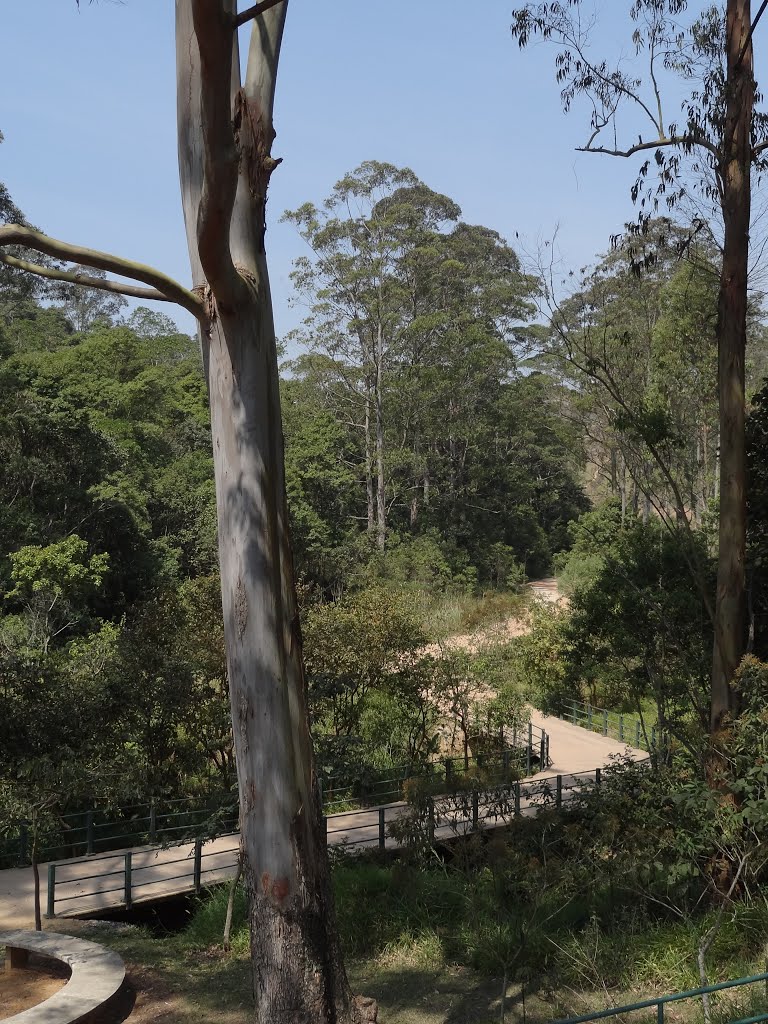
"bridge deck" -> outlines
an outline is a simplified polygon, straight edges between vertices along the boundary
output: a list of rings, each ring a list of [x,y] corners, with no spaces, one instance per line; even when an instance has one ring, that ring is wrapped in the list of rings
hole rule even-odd
[[[124,902],[124,876],[125,854],[131,852],[132,898],[134,905],[192,891],[194,887],[194,843],[161,849],[142,847],[90,857],[88,863],[56,861],[56,917],[75,917],[121,907]],[[605,767],[617,755],[628,753],[637,760],[647,758],[645,752],[558,719],[533,712],[533,723],[549,733],[553,765],[530,781],[531,785],[562,775],[564,791],[572,784],[571,776]],[[32,870],[28,867],[0,871],[0,929],[31,927],[33,919],[34,884]],[[337,814],[328,816],[328,843],[376,847],[380,841],[380,808]],[[220,837],[205,844],[202,851],[201,878],[203,886],[227,880],[234,874],[239,836],[235,834]],[[384,806],[384,820],[387,825],[403,813],[406,805],[397,803]],[[47,865],[40,865],[41,891],[44,914]],[[435,834],[438,838],[452,834],[452,828],[438,823]],[[523,795],[521,813],[533,813],[535,806]],[[386,848],[395,848],[395,842],[387,834],[385,841]]]

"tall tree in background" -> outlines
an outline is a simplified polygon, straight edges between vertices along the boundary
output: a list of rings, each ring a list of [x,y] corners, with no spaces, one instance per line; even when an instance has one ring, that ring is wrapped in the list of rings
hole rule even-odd
[[[321,209],[309,203],[287,214],[311,249],[311,255],[296,262],[292,280],[311,305],[311,313],[296,336],[311,352],[298,368],[323,378],[327,399],[336,417],[358,431],[364,451],[368,534],[382,550],[393,522],[402,526],[404,509],[409,529],[435,518],[441,530],[456,523],[467,488],[467,468],[477,436],[476,421],[487,414],[497,393],[516,372],[516,351],[523,345],[537,281],[522,273],[516,253],[495,230],[461,223],[457,203],[427,187],[409,170],[369,160],[339,181]]]
[[[191,291],[148,266],[51,239],[19,224],[0,228],[0,259],[7,265],[60,281],[82,283],[111,292],[180,303],[197,317],[210,400],[219,533],[219,550],[225,636],[241,806],[242,841],[251,915],[251,943],[257,1022],[317,1024],[375,1019],[375,1004],[351,998],[335,930],[319,797],[310,738],[286,506],[276,350],[265,251],[265,205],[270,176],[278,162],[271,156],[273,102],[287,0],[266,0],[238,14],[236,0],[176,0],[178,135],[181,187],[193,281]],[[139,283],[124,284],[41,265],[7,251],[12,245],[24,245],[52,257],[122,276]],[[238,27],[253,21],[245,82],[240,79]]]
[[[370,160],[339,181],[321,211],[309,203],[284,216],[295,224],[314,255],[297,261],[292,277],[299,291],[313,296],[313,311],[303,330],[312,348],[330,357],[329,369],[335,370],[337,403],[355,419],[364,441],[368,531],[382,551],[386,544],[387,526],[385,393],[392,365],[403,345],[403,335],[414,314],[403,270],[414,251],[445,225],[457,221],[460,211],[456,203],[424,186],[412,171]]]
[[[720,509],[718,565],[711,695],[711,730],[716,734],[727,715],[737,709],[737,695],[731,684],[746,646],[745,558],[746,544],[745,369],[748,263],[752,165],[759,162],[768,142],[758,140],[765,129],[765,116],[754,114],[755,87],[752,36],[766,5],[762,4],[753,24],[750,0],[727,0],[725,10],[712,6],[689,28],[681,28],[675,19],[687,9],[687,0],[633,0],[628,10],[633,24],[632,41],[637,56],[648,62],[645,71],[591,56],[583,0],[566,0],[562,3],[531,3],[513,13],[512,33],[523,47],[536,34],[557,44],[556,73],[566,111],[577,97],[585,97],[592,107],[589,138],[582,150],[623,157],[652,151],[661,177],[656,191],[646,190],[649,161],[642,165],[632,198],[641,197],[641,222],[656,211],[662,197],[670,206],[688,197],[687,181],[681,173],[683,159],[691,157],[691,171],[704,196],[717,202],[722,216],[723,240],[717,326],[720,436]],[[663,113],[663,76],[669,72],[692,84],[682,127],[668,121]],[[618,148],[617,115],[628,106],[651,131],[651,138]],[[602,146],[606,132],[613,141]]]

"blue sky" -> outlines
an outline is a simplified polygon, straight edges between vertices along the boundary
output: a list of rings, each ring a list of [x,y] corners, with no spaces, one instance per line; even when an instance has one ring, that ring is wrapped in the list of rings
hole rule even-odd
[[[337,179],[367,158],[410,166],[430,186],[460,203],[465,220],[497,229],[516,245],[533,249],[558,228],[558,246],[566,263],[577,270],[609,246],[609,236],[634,216],[628,190],[634,178],[634,163],[573,152],[585,136],[586,111],[563,115],[552,69],[553,50],[541,44],[521,53],[509,34],[511,0],[290,0],[277,98],[275,155],[284,157],[270,190],[268,246],[279,334],[294,326],[301,313],[289,307],[291,262],[304,247],[292,226],[278,223],[281,212],[308,200],[321,203]],[[77,11],[75,0],[37,0],[10,5],[3,18],[3,58],[0,68],[0,126],[6,141],[0,148],[0,177],[30,221],[51,235],[147,262],[188,283],[189,275],[176,169],[173,23],[173,0],[105,0]],[[626,4],[604,0],[598,23],[598,37],[612,42],[627,27]],[[185,329],[192,330],[192,319],[165,306]]]

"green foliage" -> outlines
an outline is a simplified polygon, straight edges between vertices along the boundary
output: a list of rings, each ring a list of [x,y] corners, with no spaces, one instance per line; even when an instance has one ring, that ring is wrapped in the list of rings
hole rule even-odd
[[[449,572],[467,585],[518,586],[525,575],[543,574],[554,551],[566,544],[565,524],[587,506],[577,479],[576,436],[559,414],[558,389],[548,377],[518,374],[516,357],[527,349],[536,331],[528,326],[538,283],[522,271],[515,251],[494,230],[462,223],[457,205],[422,184],[410,170],[368,161],[340,181],[321,210],[309,203],[286,215],[308,242],[314,255],[296,261],[293,278],[298,291],[308,299],[311,313],[295,337],[308,351],[290,366],[294,376],[284,384],[285,394],[299,399],[303,419],[289,419],[289,431],[304,454],[300,478],[288,485],[295,494],[297,534],[324,586],[335,587],[349,536],[365,529],[371,546],[389,550],[372,565],[377,578],[445,587]],[[319,538],[334,545],[337,557],[318,559]],[[318,500],[306,499],[304,464]]]

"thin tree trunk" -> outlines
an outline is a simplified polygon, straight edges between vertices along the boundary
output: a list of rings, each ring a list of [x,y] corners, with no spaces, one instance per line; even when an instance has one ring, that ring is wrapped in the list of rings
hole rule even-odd
[[[721,177],[723,191],[724,247],[718,306],[718,353],[720,421],[720,511],[717,586],[711,696],[711,732],[716,733],[736,703],[731,684],[745,647],[746,473],[744,371],[746,335],[747,279],[750,210],[751,125],[754,96],[751,43],[738,63],[751,23],[750,0],[728,0],[726,16],[727,54],[726,108]]]
[[[365,472],[367,507],[367,533],[370,538],[374,537],[376,529],[376,502],[373,469],[373,446],[371,436],[371,408],[370,391],[366,393],[364,418],[365,428]]]
[[[36,931],[42,931],[41,899],[40,896],[40,876],[36,843],[33,843],[31,859],[34,883],[34,925]]]
[[[376,457],[377,539],[377,545],[380,550],[384,550],[386,542],[386,503],[385,480],[384,451],[385,444],[383,414],[383,354],[384,346],[381,322],[378,328],[376,344],[376,376],[375,399],[375,433]]]
[[[242,851],[240,851],[238,857],[236,873],[230,885],[227,904],[223,934],[223,939],[222,943],[224,952],[229,952],[231,945],[231,932],[234,909],[234,905],[237,888],[242,877],[243,865],[243,858]]]

